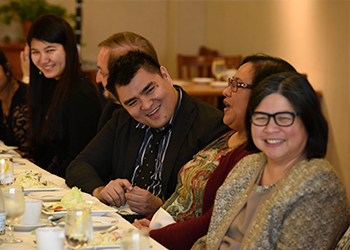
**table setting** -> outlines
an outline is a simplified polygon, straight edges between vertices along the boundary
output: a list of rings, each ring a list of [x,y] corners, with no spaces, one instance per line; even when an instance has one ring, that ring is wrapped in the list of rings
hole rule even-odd
[[[0,143],[0,149],[4,149],[0,154],[0,160],[6,158],[12,162],[12,169],[0,164],[0,171],[1,175],[8,171],[13,172],[13,185],[0,181],[1,192],[0,203],[5,205],[6,215],[6,226],[11,225],[7,228],[5,236],[1,234],[1,205],[0,209],[0,249],[52,250],[73,249],[135,249],[126,246],[130,244],[130,237],[137,241],[141,249],[167,249],[160,244],[125,220],[119,213],[124,214],[132,211],[127,207],[119,208],[108,206],[89,194],[82,192],[76,187],[70,188],[66,185],[64,179],[52,174],[29,161],[18,156],[13,148],[5,148]],[[24,182],[28,178],[30,184],[35,186],[29,186]],[[33,181],[46,184],[41,186]]]

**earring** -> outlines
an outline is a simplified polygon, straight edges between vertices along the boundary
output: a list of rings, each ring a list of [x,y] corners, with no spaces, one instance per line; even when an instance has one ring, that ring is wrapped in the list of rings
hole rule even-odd
[[[6,72],[7,77],[9,74],[9,72]]]
[[[43,72],[39,71],[39,75],[42,75],[42,73]]]

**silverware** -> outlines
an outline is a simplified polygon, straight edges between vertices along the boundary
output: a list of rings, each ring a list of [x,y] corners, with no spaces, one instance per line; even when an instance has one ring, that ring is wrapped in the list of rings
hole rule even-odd
[[[42,195],[41,198],[50,197],[57,197],[61,198],[63,196],[61,195],[56,195],[50,194],[52,195]]]
[[[103,231],[99,232],[99,234],[103,234],[108,233],[117,229],[118,229],[118,226],[116,225],[114,225],[112,226],[107,229]]]
[[[50,223],[54,225],[55,226],[61,226],[59,225],[60,223],[60,222],[64,221],[66,217],[67,216],[61,216],[63,217],[56,218],[52,216],[51,218],[51,215],[48,219],[52,222]]]
[[[93,221],[93,223],[110,224],[119,222],[117,221],[119,220],[113,220],[111,221]]]

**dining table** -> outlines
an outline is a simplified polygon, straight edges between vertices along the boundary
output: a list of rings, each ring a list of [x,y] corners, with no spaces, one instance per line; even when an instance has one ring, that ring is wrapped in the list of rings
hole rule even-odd
[[[217,81],[212,78],[200,77],[190,79],[174,79],[173,84],[181,87],[187,94],[200,100],[208,103],[216,108],[220,108],[222,100],[220,100],[220,97],[223,97],[223,91],[228,85],[228,81]],[[322,90],[315,90],[318,97],[322,97]]]
[[[33,173],[40,173],[42,180],[49,181],[57,185],[59,190],[48,192],[50,195],[55,192],[62,194],[63,193],[68,192],[72,189],[67,186],[64,179],[49,172],[41,168],[30,161],[19,156],[14,154],[12,159],[14,163],[13,164],[15,174],[21,172],[28,170],[32,170]],[[0,245],[0,250],[36,250],[35,235],[35,229],[29,227],[29,229],[20,227],[17,230],[15,224],[14,231],[14,236],[24,241],[22,243],[8,244],[4,244]],[[124,232],[130,232],[130,230],[139,230],[126,220],[117,212],[107,212],[106,214],[100,215],[100,219],[113,218],[118,222],[116,224],[118,228],[115,231],[119,233],[122,236]],[[152,250],[159,250],[168,249],[150,237],[150,245]],[[105,246],[88,247],[83,249],[121,249],[120,244],[115,246]],[[25,199],[29,199],[36,193],[25,192]],[[43,211],[41,215],[41,219],[48,219],[49,216]],[[107,228],[93,228],[94,232],[104,230]],[[89,194],[83,193],[85,197],[90,197],[96,199]],[[1,235],[0,239],[4,239],[6,235]],[[39,192],[45,192],[44,188]],[[115,211],[119,209],[114,207]],[[44,205],[47,201],[43,201]],[[1,159],[1,153],[0,156]]]
[[[189,95],[207,103],[217,108],[219,107],[219,97],[223,97],[223,91],[227,86],[227,81],[215,81],[212,79],[208,78],[208,81],[196,82],[195,79],[188,80],[182,79],[177,79],[173,80],[174,85],[178,85]]]

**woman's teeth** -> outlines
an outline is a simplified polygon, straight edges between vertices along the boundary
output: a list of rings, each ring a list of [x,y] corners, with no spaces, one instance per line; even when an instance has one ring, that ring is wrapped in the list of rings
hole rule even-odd
[[[53,65],[48,66],[42,67],[45,69],[49,69],[53,67]]]
[[[270,144],[274,144],[283,142],[285,140],[265,140]]]

